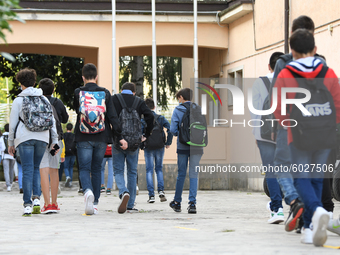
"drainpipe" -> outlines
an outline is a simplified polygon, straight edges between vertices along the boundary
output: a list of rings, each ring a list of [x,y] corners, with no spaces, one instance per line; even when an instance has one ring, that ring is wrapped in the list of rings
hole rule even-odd
[[[116,84],[116,0],[112,0],[112,95],[115,94]]]
[[[156,43],[156,37],[155,14],[156,10],[155,9],[155,0],[152,0],[152,72],[153,90],[153,98],[156,109],[157,107],[157,62]]]
[[[289,11],[290,13],[289,6],[289,0],[285,0],[285,9],[284,22],[285,38],[285,43],[284,48],[285,54],[288,54],[289,52]]]
[[[194,59],[194,78],[195,84],[198,80],[198,48],[197,29],[197,0],[194,0],[194,47],[193,51]],[[198,90],[195,85],[194,93],[195,95],[194,102],[198,104]]]

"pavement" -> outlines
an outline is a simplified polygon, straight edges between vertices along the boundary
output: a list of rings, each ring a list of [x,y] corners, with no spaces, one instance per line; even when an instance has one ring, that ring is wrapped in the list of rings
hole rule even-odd
[[[0,183],[0,254],[149,254],[295,254],[339,254],[340,251],[333,248],[317,247],[300,243],[300,235],[293,232],[285,232],[283,224],[273,225],[267,223],[269,213],[266,209],[266,205],[269,199],[264,193],[258,192],[223,191],[198,191],[197,202],[197,215],[188,214],[186,209],[187,205],[188,191],[183,193],[182,213],[176,213],[168,206],[174,195],[174,191],[166,191],[167,202],[161,203],[157,196],[154,204],[147,204],[148,195],[146,191],[140,191],[136,200],[139,213],[123,214],[118,214],[117,209],[119,202],[117,191],[113,191],[112,195],[101,195],[99,205],[99,215],[84,216],[84,201],[83,196],[78,195],[76,184],[72,189],[64,188],[58,198],[59,205],[62,211],[58,214],[42,214],[23,217],[22,197],[15,183],[12,192],[5,192],[4,183]],[[326,245],[335,247],[340,246],[340,236],[329,232]],[[340,202],[335,202],[334,217],[340,215]],[[288,206],[284,206],[285,217],[288,217]]]

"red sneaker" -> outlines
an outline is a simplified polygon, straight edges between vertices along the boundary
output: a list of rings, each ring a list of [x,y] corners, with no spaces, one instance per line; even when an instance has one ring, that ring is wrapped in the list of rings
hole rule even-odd
[[[54,212],[52,210],[52,206],[50,203],[48,206],[44,205],[45,206],[41,209],[41,213],[45,214]]]
[[[60,212],[60,208],[59,207],[57,203],[57,205],[53,204],[52,203],[51,207],[54,213],[59,213]]]

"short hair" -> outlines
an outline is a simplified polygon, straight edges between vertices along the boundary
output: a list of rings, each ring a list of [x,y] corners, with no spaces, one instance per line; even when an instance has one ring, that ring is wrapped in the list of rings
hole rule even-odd
[[[151,110],[155,108],[154,100],[151,98],[147,98],[145,101],[145,102],[149,109],[151,109]]]
[[[309,17],[305,15],[302,15],[297,18],[293,20],[292,27],[292,33],[298,29],[306,29],[310,31],[310,32],[314,34],[315,26],[313,20]]]
[[[36,77],[37,75],[35,70],[34,69],[27,68],[20,70],[16,75],[16,80],[21,84],[26,87],[32,87],[35,85],[36,81]]]
[[[281,55],[284,55],[284,53],[280,52],[274,52],[271,56],[269,62],[269,64],[272,70],[274,70],[275,66],[275,65],[277,61]]]
[[[134,83],[130,82],[127,82],[123,84],[121,89],[122,91],[125,90],[129,90],[133,92],[137,91],[136,90],[136,85]]]
[[[176,99],[180,99],[179,98],[181,95],[185,101],[190,101],[192,99],[193,93],[191,89],[189,88],[184,88],[180,90],[176,93],[175,97],[176,95]]]
[[[45,78],[41,80],[40,79],[39,85],[39,89],[40,87],[43,91],[43,95],[48,95],[46,96],[52,95],[53,91],[54,93],[55,86],[53,81],[49,78]]]
[[[68,123],[66,126],[66,128],[69,132],[70,131],[73,129],[73,124],[72,123]]]
[[[97,69],[95,65],[91,63],[87,63],[89,64],[85,64],[82,70],[82,76],[84,76],[86,80],[91,80],[96,78],[97,76]]]
[[[291,49],[301,54],[305,54],[309,53],[313,51],[315,47],[315,42],[313,34],[308,30],[306,29],[298,29],[291,35],[290,40],[290,45]]]
[[[9,123],[6,123],[4,127],[5,132],[9,132]]]

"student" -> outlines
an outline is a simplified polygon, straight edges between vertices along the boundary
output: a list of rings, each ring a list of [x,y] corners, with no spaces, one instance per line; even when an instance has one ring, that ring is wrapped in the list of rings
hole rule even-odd
[[[278,90],[278,102],[277,107],[274,113],[275,117],[281,121],[284,119],[290,119],[292,114],[293,107],[290,104],[286,115],[281,115],[281,89],[287,87],[299,87],[302,79],[314,80],[315,83],[322,82],[330,93],[336,110],[336,118],[334,115],[334,125],[340,122],[340,89],[337,77],[333,70],[324,66],[320,60],[314,56],[316,51],[314,38],[312,33],[305,29],[298,29],[292,35],[290,39],[290,46],[294,60],[283,69],[278,76],[275,86]],[[326,227],[328,224],[330,217],[328,213],[322,206],[321,200],[323,180],[323,171],[313,171],[307,170],[300,172],[293,172],[294,184],[305,206],[305,211],[303,215],[304,223],[301,239],[301,243],[312,243],[316,246],[321,246],[326,242],[327,238]],[[325,148],[318,149],[314,149],[309,146],[307,150],[301,147],[301,143],[309,141],[314,141],[316,137],[309,137],[304,140],[297,141],[297,134],[293,140],[292,128],[288,127],[288,146],[289,146],[292,164],[298,166],[302,165],[304,166],[314,164],[326,167],[327,159],[329,155],[331,145],[321,145]],[[295,98],[296,93],[287,93],[286,96],[290,99]],[[332,110],[323,116],[334,114]],[[303,77],[298,82],[294,77]],[[312,114],[313,118],[319,116],[318,114]],[[313,229],[310,228],[310,223],[313,223]],[[317,103],[311,105],[318,107]],[[308,82],[307,86],[312,86]],[[322,139],[322,143],[326,142]]]
[[[167,201],[164,191],[163,167],[164,147],[167,149],[170,148],[172,141],[173,136],[170,131],[170,125],[166,118],[161,115],[157,115],[155,112],[155,105],[153,99],[147,98],[145,101],[146,104],[152,112],[154,116],[154,129],[151,135],[145,143],[144,155],[146,167],[146,175],[147,187],[149,196],[148,203],[155,203],[155,196],[153,180],[153,173],[155,168],[157,178],[158,190],[159,197],[161,202]],[[167,136],[165,141],[164,127],[167,129]]]
[[[5,145],[3,153],[3,165],[4,175],[6,183],[7,188],[7,192],[10,192],[14,178],[14,173],[15,161],[14,157],[9,154],[8,149],[9,126],[8,122],[6,125],[5,123],[4,129],[5,131],[0,139],[1,139],[1,143],[2,143]]]
[[[38,132],[29,130],[27,126],[27,116],[23,113],[30,109],[26,109],[26,107],[33,107],[27,102],[31,102],[27,97],[33,97],[36,101],[41,100],[40,109],[47,109],[45,104],[49,104],[48,99],[44,97],[41,88],[34,88],[36,81],[36,73],[34,69],[25,68],[16,74],[16,79],[20,84],[22,91],[13,102],[10,116],[9,137],[8,142],[10,155],[14,155],[16,147],[19,152],[23,171],[22,183],[23,189],[24,211],[23,216],[31,216],[32,212],[36,214],[40,213],[40,196],[41,192],[39,167],[50,138],[50,133],[51,131],[52,147],[58,144],[58,136],[53,115],[52,114],[51,119],[53,124],[49,131],[48,129]],[[40,122],[42,126],[48,124],[44,122]],[[58,153],[59,149],[55,151]]]
[[[273,224],[277,224],[284,221],[284,217],[282,203],[282,199],[281,190],[275,176],[275,173],[271,171],[267,171],[265,177],[268,187],[271,201],[268,203],[267,208],[270,212],[270,217],[267,223]],[[268,68],[270,72],[264,77],[260,78],[256,80],[253,86],[253,91],[252,95],[254,108],[258,110],[263,110],[263,104],[265,100],[269,94],[268,89],[269,89],[271,80],[273,76],[273,71],[276,62],[283,53],[281,52],[274,52],[271,56],[269,61]],[[255,137],[257,145],[259,149],[262,161],[263,166],[273,166],[275,149],[276,146],[274,141],[263,139],[261,135],[261,127],[253,127],[253,133]],[[256,115],[251,112],[252,119],[262,120],[260,115]]]
[[[189,162],[189,177],[190,181],[189,196],[189,202],[188,213],[196,213],[196,200],[198,185],[198,174],[195,170],[198,165],[203,154],[203,148],[200,147],[196,148],[180,143],[179,137],[177,139],[177,154],[178,174],[176,184],[176,189],[174,199],[169,205],[176,212],[181,212],[182,195],[188,164]],[[171,120],[170,130],[173,135],[176,136],[179,136],[179,129],[184,114],[187,108],[181,104],[186,104],[190,107],[192,96],[192,90],[188,88],[180,89],[176,94],[176,99],[179,101],[179,105],[174,109]]]
[[[41,187],[44,198],[44,206],[41,210],[41,213],[58,213],[60,209],[57,202],[58,189],[59,185],[59,176],[58,171],[60,164],[61,154],[63,149],[62,134],[62,130],[61,123],[67,123],[68,115],[65,107],[63,103],[60,99],[56,98],[52,98],[55,86],[52,80],[48,78],[45,78],[39,81],[39,88],[43,89],[43,94],[49,101],[54,108],[56,112],[58,120],[56,123],[57,127],[58,139],[58,144],[60,149],[58,153],[51,155],[50,151],[54,148],[48,146],[45,151],[43,158],[40,164],[40,171]],[[51,187],[51,196],[50,193],[50,185]]]
[[[98,78],[96,65],[89,63],[82,68],[82,78],[84,82],[84,86],[76,89],[74,92],[74,108],[77,114],[77,121],[75,127],[75,139],[77,147],[77,151],[79,168],[79,176],[84,193],[85,201],[85,214],[90,215],[98,213],[98,204],[100,195],[101,179],[101,166],[104,156],[107,144],[112,142],[112,135],[110,125],[111,124],[114,134],[120,142],[122,149],[127,149],[127,142],[121,136],[121,131],[118,122],[118,118],[113,107],[110,93],[107,89],[100,87],[96,84]]]
[[[134,207],[136,195],[137,175],[138,155],[140,143],[149,137],[150,134],[153,127],[153,115],[150,109],[146,105],[144,101],[135,96],[136,88],[134,83],[127,82],[123,84],[121,94],[115,94],[112,98],[113,103],[121,122],[122,128],[122,134],[124,139],[128,141],[128,147],[125,151],[116,141],[112,147],[112,153],[114,174],[116,183],[119,190],[119,197],[121,201],[118,207],[118,213],[125,213],[126,211],[131,213],[139,211]],[[136,125],[127,124],[131,122],[124,122],[124,117],[121,115],[127,113],[126,108],[134,109],[131,114],[136,111],[136,115],[130,116],[135,121]],[[141,122],[140,123],[141,115],[144,115],[144,119],[147,125],[145,133],[145,137],[142,137]],[[124,176],[124,167],[125,161],[127,168],[127,185],[126,187]],[[135,144],[129,144],[129,141],[135,140]],[[130,135],[135,131],[134,138]]]
[[[103,161],[102,160],[101,171],[101,193],[107,192],[106,193],[107,195],[111,195],[111,191],[113,184],[114,179],[113,174],[113,169],[112,150],[112,145],[110,144],[108,144],[106,150]],[[105,189],[105,166],[107,162],[108,164],[108,176],[106,190]]]
[[[71,131],[73,131],[73,127],[72,123],[68,123],[66,126],[66,131],[68,131],[64,133],[65,153],[64,170],[66,178],[65,185],[65,187],[72,187],[73,173],[73,168],[76,158],[75,137],[74,133]]]

